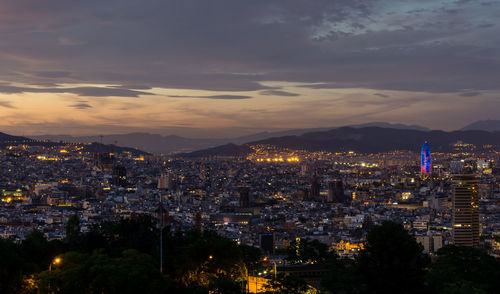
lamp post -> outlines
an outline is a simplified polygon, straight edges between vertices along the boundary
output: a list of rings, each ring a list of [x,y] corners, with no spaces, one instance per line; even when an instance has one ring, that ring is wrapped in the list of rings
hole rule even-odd
[[[160,213],[159,211],[160,217],[160,271],[163,275],[163,224],[163,207],[162,196],[160,193],[160,206],[159,204]]]
[[[60,257],[56,257],[50,264],[49,267],[49,271],[52,271],[52,265],[56,265],[61,263],[61,261],[62,261]]]

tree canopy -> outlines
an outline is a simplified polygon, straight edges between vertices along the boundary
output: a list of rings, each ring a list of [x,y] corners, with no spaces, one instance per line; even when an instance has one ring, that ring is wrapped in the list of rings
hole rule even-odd
[[[483,250],[468,247],[452,246],[447,246],[442,248],[437,252],[438,256],[437,260],[431,265],[428,280],[433,289],[437,293],[450,293],[451,289],[460,293],[470,291],[466,293],[494,293],[500,290],[500,261],[482,251]]]
[[[68,220],[67,239],[48,241],[42,232],[33,231],[21,242],[15,242],[11,239],[0,239],[0,293],[26,294],[31,293],[199,293],[242,293],[248,272],[261,271],[264,267],[260,249],[249,246],[242,246],[211,231],[202,232],[197,230],[172,233],[165,228],[164,235],[164,272],[160,273],[159,232],[150,216],[140,216],[115,222],[107,222],[94,226],[88,233],[81,233],[77,216]],[[332,293],[429,293],[441,294],[462,293],[497,293],[500,288],[500,262],[482,250],[467,247],[447,246],[439,250],[433,264],[413,237],[399,223],[385,222],[380,225],[372,226],[367,236],[365,247],[354,260],[340,259],[335,252],[329,252],[327,245],[316,240],[296,239],[286,250],[288,262],[297,264],[318,263],[330,270],[321,283],[323,290]],[[268,289],[274,293],[305,293],[311,289],[305,281],[293,275],[281,275],[276,279],[271,279]]]

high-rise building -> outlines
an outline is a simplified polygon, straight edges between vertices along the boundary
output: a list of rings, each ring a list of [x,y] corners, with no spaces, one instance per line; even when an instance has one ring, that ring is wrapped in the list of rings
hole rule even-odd
[[[269,232],[267,233],[263,233],[259,235],[259,242],[261,250],[266,254],[273,254],[274,252],[274,244],[275,238],[274,233]]]
[[[171,172],[167,172],[169,173],[162,173],[158,179],[158,183],[157,188],[160,189],[165,189],[172,190],[174,187],[174,181],[173,176]]]
[[[344,197],[344,190],[343,183],[341,179],[336,179],[334,180],[329,182],[328,185],[328,195],[327,202],[333,202],[342,203],[346,201],[346,197]]]
[[[202,231],[202,217],[200,212],[199,211],[195,213],[195,229],[200,232]]]
[[[200,167],[200,171],[199,178],[202,180],[210,180],[211,174],[211,167],[206,164],[201,164]]]
[[[301,170],[300,175],[304,177],[306,177],[310,175],[313,171],[313,170],[310,164],[305,163],[301,165]]]
[[[250,196],[248,187],[242,187],[240,188],[239,199],[240,207],[244,208],[250,206]]]
[[[167,189],[167,187],[168,175],[163,173],[162,173],[158,179],[157,189]]]
[[[421,152],[421,173],[425,174],[429,174],[432,172],[431,159],[431,154],[429,145],[427,141],[423,144]]]
[[[479,244],[479,210],[478,187],[478,182],[476,176],[472,174],[459,174],[453,176],[453,240],[455,245],[464,246],[477,247]]]
[[[127,185],[127,172],[125,167],[120,165],[116,165],[113,169],[113,183],[115,186],[126,187]]]
[[[311,187],[310,196],[311,200],[315,201],[319,200],[320,196],[320,192],[321,186],[317,177],[315,176],[314,176],[311,181]]]
[[[102,171],[112,171],[114,163],[114,154],[110,153],[103,153],[97,152],[99,153],[94,153],[94,167],[99,170]]]

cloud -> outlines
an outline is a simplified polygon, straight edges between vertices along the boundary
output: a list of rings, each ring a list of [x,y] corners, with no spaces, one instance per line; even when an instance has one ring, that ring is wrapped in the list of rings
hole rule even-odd
[[[193,0],[178,2],[152,0],[146,6],[131,0],[107,1],[90,0],[78,5],[69,5],[67,1],[55,0],[47,7],[34,10],[35,0],[14,1],[8,0],[2,7],[6,14],[14,16],[9,22],[0,22],[0,29],[16,30],[16,34],[2,42],[10,53],[20,55],[23,59],[10,60],[8,66],[1,60],[4,70],[23,72],[32,67],[34,62],[45,62],[72,73],[71,80],[62,78],[61,83],[77,80],[88,83],[119,84],[144,84],[150,87],[178,88],[229,91],[265,90],[260,81],[323,82],[335,83],[349,81],[355,84],[373,83],[378,85],[389,82],[403,72],[404,81],[419,80],[422,76],[416,69],[436,64],[436,60],[456,64],[455,54],[436,56],[432,50],[415,46],[420,42],[427,42],[457,34],[450,23],[433,26],[431,30],[426,22],[440,20],[444,22],[457,16],[449,16],[441,9],[449,6],[439,0],[433,5],[409,4],[405,7],[374,0],[362,1],[340,0],[317,0],[312,3],[302,0],[279,1],[257,0],[251,2],[222,0],[209,1]],[[387,14],[419,9],[424,16],[387,18]],[[486,72],[478,74],[479,67],[469,67],[471,60],[460,59],[460,69],[473,68],[475,76],[486,76]],[[39,81],[22,76],[18,82],[31,84]],[[399,47],[406,47],[403,57],[398,53]],[[446,50],[462,51],[457,46]],[[453,68],[447,74],[460,73]],[[460,17],[470,12],[459,11]],[[463,17],[471,22],[474,17]],[[398,70],[385,70],[397,66]]]
[[[154,95],[151,93],[140,91],[125,89],[108,88],[92,87],[77,87],[75,88],[71,88],[69,89],[71,93],[74,93],[80,96],[108,97],[108,96],[131,97],[138,97],[141,95]]]
[[[252,96],[236,95],[218,95],[200,96],[196,96],[178,95],[170,95],[167,97],[178,98],[194,98],[213,99],[233,100],[245,99],[249,99],[253,97]]]
[[[10,103],[12,102],[7,101],[0,101],[0,107],[8,108],[13,109],[17,108]]]
[[[111,86],[111,88],[124,89],[142,90],[148,90],[152,89],[152,87],[144,85],[121,85],[119,86]]]
[[[290,99],[296,105],[301,100],[317,101],[329,89],[370,89],[369,93],[383,93],[387,90],[435,94],[449,93],[459,100],[464,94],[468,100],[483,98],[470,93],[492,93],[500,90],[500,26],[496,25],[500,11],[497,1],[411,1],[293,0],[281,1],[259,0],[192,0],[174,1],[148,0],[144,3],[136,0],[83,1],[51,0],[50,4],[40,5],[38,0],[2,0],[0,7],[0,31],[2,38],[0,53],[0,81],[10,82],[0,86],[0,93],[71,93],[82,96],[106,97],[110,96],[135,97],[151,94],[153,88],[188,89],[218,91],[227,95],[200,96],[196,98],[221,99],[249,99],[248,90],[265,95],[287,96],[287,88],[265,86],[275,81],[300,86],[305,99]],[[391,92],[391,98],[368,94],[367,101],[397,101],[399,95]],[[124,85],[112,87],[78,87],[77,83],[88,85]],[[440,98],[427,101],[429,110],[438,104]],[[75,84],[67,90],[56,85]],[[452,114],[445,114],[441,118],[453,120]],[[482,117],[478,109],[471,117]],[[427,119],[420,114],[413,114],[420,119]],[[232,112],[244,111],[235,106]],[[198,101],[181,103],[203,103]]]
[[[71,74],[70,72],[62,71],[45,71],[41,72],[35,72],[34,75],[39,77],[52,78],[62,78],[67,77]]]
[[[86,109],[91,108],[93,107],[89,104],[85,103],[75,103],[77,104],[70,105],[68,106],[76,109]]]
[[[377,96],[384,98],[389,98],[390,96],[385,94],[379,93],[375,93],[372,95]]]
[[[111,97],[115,96],[120,97],[138,97],[141,95],[153,95],[152,93],[146,92],[127,89],[114,88],[94,87],[82,87],[60,88],[42,88],[26,87],[22,87],[7,85],[0,85],[0,93],[10,94],[19,93],[70,93],[75,94],[79,96],[102,97]]]
[[[60,37],[56,40],[58,40],[58,44],[64,46],[75,46],[84,45],[86,42],[75,40],[68,38],[64,37]]]
[[[300,96],[300,94],[283,91],[277,90],[264,90],[266,91],[262,91],[258,94],[264,95],[275,96]]]
[[[472,97],[479,96],[483,94],[482,92],[462,92],[464,93],[460,93],[459,95],[465,97]]]

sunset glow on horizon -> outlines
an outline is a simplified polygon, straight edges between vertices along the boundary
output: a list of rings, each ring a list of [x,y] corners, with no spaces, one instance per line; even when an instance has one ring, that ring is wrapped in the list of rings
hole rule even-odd
[[[496,1],[318,1],[315,6],[306,1],[186,1],[91,1],[74,1],[52,0],[40,5],[31,0],[0,2],[0,116],[0,131],[26,135],[49,134],[88,135],[139,132],[193,136],[236,136],[255,132],[300,128],[329,127],[380,121],[424,126],[433,129],[454,130],[479,119],[498,119],[500,87],[499,30],[500,3]]]

